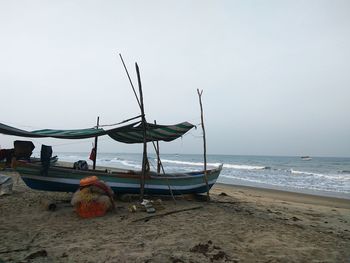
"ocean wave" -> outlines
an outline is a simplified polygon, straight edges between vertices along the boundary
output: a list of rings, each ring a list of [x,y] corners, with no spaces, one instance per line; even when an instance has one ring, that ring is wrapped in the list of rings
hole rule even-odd
[[[328,192],[335,192],[345,194],[350,194],[350,191],[347,189],[342,189],[336,188],[332,189],[328,189],[324,187],[319,187],[310,185],[306,185],[302,184],[303,185],[291,184],[286,184],[283,182],[273,181],[269,181],[267,184],[266,181],[255,179],[237,176],[227,175],[220,174],[219,178],[224,178],[237,180],[249,182],[249,183],[260,184],[266,186],[271,185],[269,186],[285,187],[291,189],[301,189],[312,190]]]
[[[204,163],[202,162],[197,162],[181,161],[175,160],[161,159],[162,163],[178,164],[182,165],[199,166],[204,166]],[[222,163],[207,163],[208,166],[218,166]]]
[[[294,170],[292,169],[290,170],[291,174],[302,175],[312,176],[317,177],[325,178],[333,180],[346,181],[350,181],[350,177],[349,176],[345,176],[340,174],[324,174],[312,172],[300,171]]]
[[[291,171],[290,169],[291,174],[298,174],[305,175],[316,176],[323,177],[324,175],[325,174],[321,174],[312,172],[300,171],[291,169]]]
[[[271,169],[271,167],[265,166],[255,166],[251,165],[235,164],[224,164],[223,167],[227,169],[231,169],[248,170],[256,170]],[[162,159],[163,164],[164,163],[176,164],[183,165],[198,166],[202,166],[205,164],[202,162],[194,162],[184,161],[174,160]],[[217,166],[221,165],[221,163],[207,163],[208,166]]]
[[[234,169],[245,170],[258,170],[271,169],[271,167],[265,166],[259,166],[247,165],[231,164],[224,164],[224,168]]]
[[[109,162],[112,160],[110,159],[97,159],[97,161],[104,162]]]
[[[223,178],[239,180],[255,183],[264,184],[264,181],[250,178],[237,176],[238,175],[230,175],[220,174],[219,178]],[[274,185],[276,184],[272,183],[269,182],[270,185]]]
[[[125,160],[118,158],[114,158],[112,159],[106,159],[96,160],[103,162],[105,164],[110,164],[114,166],[115,164],[119,164],[123,166],[130,167],[137,169],[141,169],[141,165],[139,164],[137,164],[131,161]]]
[[[128,160],[124,160],[120,158],[116,157],[117,158],[110,159],[109,162],[115,163],[119,163],[123,161],[127,161]]]
[[[138,164],[132,163],[128,161],[122,160],[118,161],[123,165],[129,167],[138,168],[136,169],[141,169],[142,166]]]

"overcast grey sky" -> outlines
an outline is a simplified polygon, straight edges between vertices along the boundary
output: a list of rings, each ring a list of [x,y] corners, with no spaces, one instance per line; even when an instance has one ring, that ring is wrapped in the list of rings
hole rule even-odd
[[[350,61],[350,1],[230,1],[12,1],[0,0],[0,56],[1,122],[28,130],[44,128],[86,128],[95,125],[96,117],[100,116],[102,124],[114,123],[139,114],[139,110],[121,63],[116,54],[122,53],[136,85],[134,61],[140,65],[144,91],[145,108],[148,120],[166,124],[176,123],[187,120],[195,124],[201,122],[196,88],[204,89],[203,98],[207,134],[208,152],[220,154],[350,156]],[[163,152],[176,153],[202,153],[201,131],[197,129],[178,141],[161,144]],[[37,147],[42,143],[55,144],[54,151],[90,151],[92,140],[76,141],[67,141],[35,139]],[[100,138],[100,152],[137,152],[141,146],[120,144],[107,138]],[[20,138],[0,135],[0,147],[12,147],[12,141]]]

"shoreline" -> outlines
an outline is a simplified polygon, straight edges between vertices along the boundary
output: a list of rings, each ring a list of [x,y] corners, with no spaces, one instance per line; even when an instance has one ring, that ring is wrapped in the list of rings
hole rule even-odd
[[[334,198],[349,200],[350,200],[350,193],[336,192],[332,191],[328,191],[316,190],[304,188],[295,188],[283,186],[277,186],[268,184],[258,183],[253,183],[246,181],[235,179],[224,179],[219,176],[218,180],[216,184],[220,184],[236,186],[240,186],[250,188],[262,189],[279,191],[284,192],[299,194],[302,194],[314,196]]]
[[[216,191],[220,190],[237,191],[244,191],[252,193],[272,199],[278,199],[283,201],[287,201],[306,204],[319,205],[330,206],[336,204],[340,208],[350,209],[350,201],[346,198],[337,197],[329,196],[316,195],[307,193],[303,193],[288,191],[277,189],[273,189],[254,186],[237,185],[233,184],[220,183],[216,183],[211,190]]]

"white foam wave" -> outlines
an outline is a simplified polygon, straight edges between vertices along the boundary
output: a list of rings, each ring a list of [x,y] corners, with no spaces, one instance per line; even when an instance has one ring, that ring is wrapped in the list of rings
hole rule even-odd
[[[338,174],[323,174],[311,172],[301,171],[290,169],[291,174],[300,175],[304,175],[318,177],[325,178],[333,180],[348,181],[350,181],[350,177],[345,174],[344,175]]]
[[[230,175],[220,174],[219,178],[223,178],[239,180],[255,183],[264,183],[264,181],[250,178],[246,177],[242,177],[235,175]],[[275,185],[276,185],[276,184],[268,182],[270,183],[268,184]]]
[[[131,167],[139,169],[141,168],[141,165],[132,163],[128,161],[125,161],[121,160],[120,162],[122,165]]]
[[[267,169],[267,167],[263,166],[244,165],[234,164],[224,164],[224,168],[234,169],[245,170],[260,170]]]
[[[183,165],[198,166],[202,166],[205,164],[202,162],[195,162],[183,161],[171,160],[165,159],[160,160],[164,163],[177,164]],[[207,163],[208,166],[218,166],[222,163]]]
[[[115,164],[119,164],[126,167],[131,167],[136,169],[140,169],[141,167],[141,165],[140,164],[136,164],[131,161],[125,160],[123,160],[119,158],[114,158],[110,160],[106,159],[101,159],[101,163],[102,162],[105,164],[110,164],[114,166]]]
[[[223,167],[229,169],[249,170],[258,170],[267,169],[267,167],[263,166],[242,165],[236,164],[224,164]],[[202,162],[194,162],[184,161],[174,160],[162,159],[163,164],[164,163],[176,164],[183,165],[198,166],[202,166],[205,164]],[[207,163],[208,166],[218,166],[222,163]]]
[[[293,174],[299,174],[304,175],[317,176],[321,177],[325,175],[316,173],[311,172],[301,171],[291,169],[290,172]]]
[[[223,178],[239,180],[248,182],[253,183],[275,186],[280,187],[285,187],[297,189],[306,189],[319,191],[330,192],[335,192],[344,194],[348,194],[350,193],[348,189],[330,189],[308,185],[287,185],[284,183],[276,181],[266,183],[266,181],[249,178],[237,176],[227,175],[220,174],[219,178]]]

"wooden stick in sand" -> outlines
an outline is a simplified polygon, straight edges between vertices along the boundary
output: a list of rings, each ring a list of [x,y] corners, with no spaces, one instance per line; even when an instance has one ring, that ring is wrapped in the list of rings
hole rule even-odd
[[[183,212],[187,211],[200,209],[204,207],[202,206],[197,206],[195,207],[182,209],[171,211],[165,213],[148,216],[133,220],[132,222],[137,222],[151,219],[163,217],[167,215],[175,214],[176,213]]]
[[[200,107],[201,113],[201,124],[203,133],[203,137],[204,155],[204,178],[207,188],[207,198],[208,202],[210,198],[209,193],[209,188],[207,176],[207,169],[206,152],[206,137],[204,124],[203,109],[201,97],[202,97],[203,90],[199,91],[199,89],[197,89],[197,93],[198,93]]]

